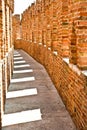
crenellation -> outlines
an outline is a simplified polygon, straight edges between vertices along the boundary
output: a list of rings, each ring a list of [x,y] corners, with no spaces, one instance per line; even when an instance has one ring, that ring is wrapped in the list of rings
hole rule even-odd
[[[79,130],[86,130],[87,128],[87,79],[87,75],[85,75],[85,71],[87,71],[87,0],[36,0],[36,2],[32,4],[29,8],[24,11],[22,15],[21,26],[21,35],[21,39],[19,40],[15,37],[14,42],[15,40],[14,46],[18,49],[22,49],[24,50],[33,57],[39,62],[44,65],[62,98],[72,118],[76,125]],[[16,30],[17,30],[16,25],[14,21],[14,15],[13,20],[14,24],[13,25]],[[19,23],[18,21],[18,25],[20,29]]]

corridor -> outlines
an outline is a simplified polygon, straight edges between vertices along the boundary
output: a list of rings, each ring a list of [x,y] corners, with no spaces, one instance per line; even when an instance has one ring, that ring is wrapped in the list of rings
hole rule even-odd
[[[8,92],[6,97],[5,112],[2,123],[2,130],[76,130],[75,126],[72,121],[70,116],[64,105],[53,84],[49,76],[43,66],[37,62],[30,56],[22,50],[15,50],[14,53],[14,66],[13,77],[12,77]]]

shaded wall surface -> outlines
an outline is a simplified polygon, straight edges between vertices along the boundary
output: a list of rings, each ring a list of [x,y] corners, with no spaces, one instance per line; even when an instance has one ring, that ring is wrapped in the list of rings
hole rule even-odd
[[[12,14],[14,10],[13,8],[14,6],[14,0],[0,0],[0,130],[2,126],[2,120],[4,111],[4,107],[5,103],[6,95],[10,81],[12,73],[13,67],[13,48],[12,33]]]
[[[36,0],[36,2],[34,3],[24,11],[22,15],[21,14],[22,19],[19,21],[20,16],[15,15],[13,18],[14,23],[13,24],[13,25],[16,30],[14,33],[13,37],[14,41],[14,45],[16,49],[22,49],[24,50],[39,62],[43,64],[50,76],[62,98],[68,110],[78,129],[82,130],[86,130],[87,128],[87,0]]]

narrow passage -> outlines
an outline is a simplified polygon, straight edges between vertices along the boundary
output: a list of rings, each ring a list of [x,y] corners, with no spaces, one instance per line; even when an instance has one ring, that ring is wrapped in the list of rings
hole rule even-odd
[[[22,50],[15,50],[14,53],[14,68],[13,75],[6,98],[5,113],[3,119],[3,126],[2,130],[76,130],[75,126],[72,121],[70,116],[65,107],[59,95],[45,69],[42,65],[35,61],[35,60]]]

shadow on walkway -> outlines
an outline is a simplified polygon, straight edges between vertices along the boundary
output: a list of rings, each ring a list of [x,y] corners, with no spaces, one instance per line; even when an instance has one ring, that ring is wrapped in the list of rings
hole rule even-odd
[[[52,82],[46,71],[42,65],[37,62],[31,57],[23,51],[21,50],[15,50],[14,53],[14,67],[13,76],[9,88],[6,98],[7,96],[5,108],[5,113],[3,119],[3,126],[2,130],[76,130],[75,126],[72,121],[70,116],[65,107]]]

